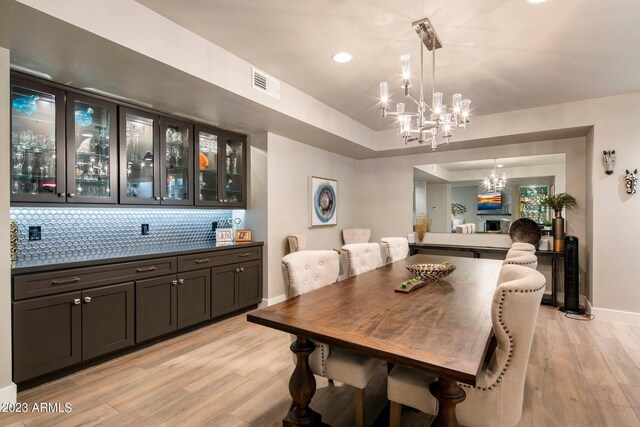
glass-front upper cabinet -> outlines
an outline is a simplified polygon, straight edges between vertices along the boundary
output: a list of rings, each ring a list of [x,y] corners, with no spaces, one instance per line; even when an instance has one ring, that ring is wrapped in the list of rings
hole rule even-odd
[[[116,105],[108,102],[73,93],[67,93],[67,196],[68,202],[81,203],[117,203],[117,114]]]
[[[11,86],[11,147],[10,151],[11,177],[11,201],[26,202],[66,202],[64,163],[65,156],[64,91],[47,85],[13,76]]]
[[[120,141],[120,204],[160,204],[159,176],[159,165],[155,165],[159,155],[159,118],[152,114],[123,107],[120,107],[119,119]]]
[[[245,174],[246,174],[245,162],[246,156],[246,137],[227,133],[223,133],[224,164],[221,165],[224,186],[223,197],[225,205],[241,207],[245,206],[246,182]]]
[[[193,205],[193,125],[185,122],[163,117],[160,121],[160,159],[162,204],[179,205]]]
[[[218,182],[219,163],[218,158],[220,138],[220,134],[218,130],[196,126],[196,157],[195,155],[196,196],[195,204],[203,206],[220,206],[224,203],[219,193]]]

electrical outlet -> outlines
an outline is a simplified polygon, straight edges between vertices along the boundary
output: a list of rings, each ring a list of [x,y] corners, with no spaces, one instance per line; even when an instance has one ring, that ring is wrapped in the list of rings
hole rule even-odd
[[[29,229],[29,241],[40,241],[41,239],[41,226],[29,226],[28,231]]]
[[[215,232],[218,227],[218,223],[217,221],[213,221],[212,224],[212,231]]]
[[[141,235],[149,235],[149,224],[142,224],[141,227]]]

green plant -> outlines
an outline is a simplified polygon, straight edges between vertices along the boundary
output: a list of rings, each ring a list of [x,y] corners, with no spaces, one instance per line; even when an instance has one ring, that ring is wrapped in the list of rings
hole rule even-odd
[[[453,216],[461,215],[462,214],[466,213],[468,209],[467,209],[466,205],[459,203],[452,203],[451,206],[451,211]]]
[[[577,201],[574,196],[567,193],[558,193],[560,194],[546,196],[540,201],[544,204],[548,206],[553,209],[556,213],[560,212],[565,208],[574,208],[578,206]]]

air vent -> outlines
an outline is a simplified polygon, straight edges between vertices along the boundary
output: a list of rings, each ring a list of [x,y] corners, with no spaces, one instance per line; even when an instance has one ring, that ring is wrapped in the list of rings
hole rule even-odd
[[[256,68],[252,68],[252,84],[253,88],[259,91],[266,93],[271,96],[277,99],[280,99],[280,83],[278,80],[264,72]]]

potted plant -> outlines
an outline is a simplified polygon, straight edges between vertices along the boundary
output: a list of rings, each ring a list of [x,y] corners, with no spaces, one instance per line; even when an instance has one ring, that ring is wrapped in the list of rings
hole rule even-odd
[[[574,196],[567,193],[560,193],[553,195],[549,195],[543,198],[541,202],[554,210],[555,216],[552,227],[553,231],[554,245],[554,251],[560,252],[564,251],[564,219],[562,216],[562,210],[566,208],[574,208],[578,206],[577,201]]]

